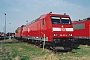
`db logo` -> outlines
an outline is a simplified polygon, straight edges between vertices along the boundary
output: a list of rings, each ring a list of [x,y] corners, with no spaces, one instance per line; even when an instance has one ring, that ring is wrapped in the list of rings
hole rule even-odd
[[[66,29],[65,28],[61,28],[61,31],[66,31]]]

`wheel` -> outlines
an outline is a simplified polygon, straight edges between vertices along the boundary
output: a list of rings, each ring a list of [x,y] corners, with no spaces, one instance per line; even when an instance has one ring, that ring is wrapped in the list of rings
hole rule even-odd
[[[43,42],[41,40],[39,43],[38,41],[38,45],[41,49],[43,46]]]

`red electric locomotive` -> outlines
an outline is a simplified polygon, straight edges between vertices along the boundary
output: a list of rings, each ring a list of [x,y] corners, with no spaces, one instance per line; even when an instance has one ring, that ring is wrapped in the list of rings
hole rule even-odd
[[[22,36],[22,32],[24,31],[22,31],[24,26],[26,25],[22,25],[22,26],[17,28],[15,31],[15,38],[21,40]]]
[[[50,48],[58,50],[58,49],[63,50],[72,50],[73,42],[72,44],[73,36],[73,27],[71,19],[69,15],[65,14],[57,14],[47,13],[49,14],[44,14],[40,16],[40,17],[24,26],[21,27],[22,31],[22,32],[21,36],[23,40],[27,40],[27,41],[35,43],[40,46],[42,46],[42,45],[44,41],[44,36],[45,38],[45,46],[49,46]]]
[[[89,44],[90,46],[90,17],[82,20],[76,21],[73,22],[74,30],[74,37],[78,42],[80,44]]]

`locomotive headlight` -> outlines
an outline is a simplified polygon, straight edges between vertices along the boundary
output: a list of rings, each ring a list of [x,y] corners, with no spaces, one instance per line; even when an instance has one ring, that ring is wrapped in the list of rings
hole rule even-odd
[[[68,34],[68,36],[72,36],[72,34]]]
[[[58,36],[58,34],[54,34],[54,36]]]

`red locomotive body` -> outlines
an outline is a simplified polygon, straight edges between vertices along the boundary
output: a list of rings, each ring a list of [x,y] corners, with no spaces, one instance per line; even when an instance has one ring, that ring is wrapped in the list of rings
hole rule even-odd
[[[49,13],[47,14],[42,15],[37,19],[35,20],[30,23],[29,23],[25,26],[22,28],[22,39],[23,39],[27,40],[26,39],[30,42],[34,42],[33,41],[39,45],[43,45],[42,44],[44,40],[44,34],[45,36],[45,43],[46,41],[45,45],[47,45],[51,47],[56,49],[59,48],[65,50],[73,49],[72,48],[73,42],[72,44],[73,36],[73,27],[72,22],[69,15],[63,14],[55,14]]]
[[[90,18],[87,18],[85,19],[73,22],[74,30],[74,36],[76,40],[77,40],[79,44],[90,44]]]
[[[15,36],[18,40],[21,36],[21,31],[22,33],[21,28],[22,27],[18,27],[15,31]]]
[[[24,26],[26,25],[22,25],[22,26],[17,28],[15,31],[15,38],[20,40],[22,38],[23,34],[22,35],[23,30],[22,32]]]

